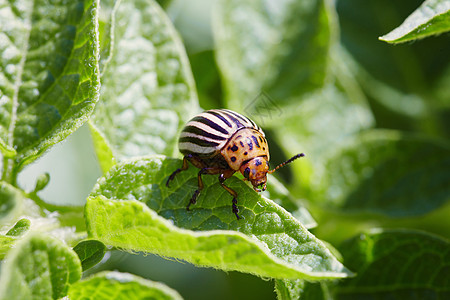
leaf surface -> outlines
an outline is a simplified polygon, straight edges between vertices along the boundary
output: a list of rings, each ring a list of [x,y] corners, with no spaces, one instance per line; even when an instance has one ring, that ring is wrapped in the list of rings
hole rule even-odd
[[[95,240],[85,240],[87,241],[82,241],[76,245],[73,249],[77,254],[81,262],[82,269],[84,271],[92,267],[98,263],[103,259],[106,250],[106,246],[102,242]]]
[[[0,181],[0,220],[4,221],[12,218],[19,214],[21,210],[24,199],[22,192],[16,188],[6,182]]]
[[[159,157],[149,157],[125,162],[114,166],[96,185],[87,202],[86,209],[87,226],[90,237],[97,239],[106,244],[133,251],[143,251],[184,260],[202,266],[208,266],[228,270],[237,270],[265,277],[286,278],[336,278],[348,276],[349,272],[333,257],[328,249],[285,210],[266,198],[260,196],[242,181],[234,177],[227,180],[226,184],[238,192],[238,203],[242,220],[238,221],[231,211],[231,197],[220,185],[214,176],[204,176],[205,188],[190,211],[186,211],[186,206],[196,187],[196,170],[192,168],[177,175],[169,188],[165,187],[165,182],[170,174],[181,165],[181,161]]]
[[[416,136],[403,135],[395,131],[374,130],[358,135],[351,139],[343,146],[338,149],[333,149],[333,154],[329,156],[323,168],[316,168],[311,178],[310,187],[318,202],[330,208],[339,209],[346,212],[375,213],[395,217],[416,216],[425,214],[440,207],[450,199],[450,146],[444,142]]]
[[[3,55],[0,60],[0,138],[7,157],[13,148],[17,153],[15,172],[26,164],[34,160],[48,148],[68,136],[86,121],[93,109],[98,97],[99,82],[98,71],[98,37],[96,19],[97,1],[88,0],[66,1],[51,1],[35,0],[5,2],[0,11],[0,51]],[[11,175],[13,166],[10,161],[6,167]]]
[[[179,36],[163,10],[154,1],[140,0],[136,1],[124,0],[116,8],[112,1],[106,1],[107,13],[112,9],[112,16],[105,27],[110,28],[109,39],[112,49],[106,58],[102,57],[104,69],[102,75],[101,100],[94,113],[93,122],[111,150],[115,158],[120,160],[125,158],[156,153],[171,155],[175,153],[178,130],[199,109],[195,86],[187,57]],[[108,39],[105,32],[104,43],[108,48]],[[97,133],[93,135],[94,140],[100,137]],[[96,147],[100,143],[95,142]]]
[[[425,0],[419,8],[414,11],[401,25],[385,35],[380,37],[379,39],[386,42],[395,44],[424,38],[433,35],[435,35],[450,31],[450,2],[446,0]]]
[[[422,232],[399,230],[391,230],[385,231],[374,230],[362,234],[346,242],[340,249],[349,267],[356,271],[359,276],[340,282],[335,290],[336,299],[365,299],[369,297],[398,299],[402,298],[417,299],[446,299],[450,294],[450,245],[448,241]]]
[[[325,79],[328,53],[331,41],[331,35],[330,24],[332,16],[328,1],[319,0],[297,1],[293,0],[283,1],[220,1],[214,19],[214,33],[216,42],[217,62],[223,75],[227,101],[227,106],[240,111],[253,110],[258,101],[257,97],[263,90],[281,106],[296,101],[304,94],[322,86]]]
[[[69,293],[69,297],[74,300],[78,299],[91,300],[108,300],[113,298],[116,300],[141,299],[157,299],[178,300],[183,299],[176,291],[161,283],[155,282],[127,273],[123,273],[112,271],[109,272],[102,272],[78,282],[71,286]]]
[[[63,243],[51,237],[34,233],[29,235],[15,245],[14,249],[9,252],[6,258],[5,262],[2,266],[0,278],[0,299],[59,299],[67,295],[69,285],[77,281],[81,278],[81,268],[79,260],[76,254]]]

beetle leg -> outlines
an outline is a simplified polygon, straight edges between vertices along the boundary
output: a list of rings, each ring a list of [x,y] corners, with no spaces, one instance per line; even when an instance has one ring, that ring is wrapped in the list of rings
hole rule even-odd
[[[237,192],[232,189],[224,184],[223,182],[230,177],[231,177],[234,172],[230,173],[232,174],[223,173],[219,175],[219,182],[224,189],[233,196],[232,203],[232,211],[236,216],[238,220],[242,218],[238,215],[239,211],[238,207],[237,206]]]
[[[187,156],[184,156],[183,160],[183,164],[182,167],[177,169],[171,174],[166,182],[166,186],[169,187],[170,180],[171,181],[172,181],[178,173],[182,171],[187,170],[189,166]]]
[[[191,198],[186,208],[186,210],[190,211],[190,206],[191,204],[195,204],[198,197],[201,191],[204,187],[203,181],[202,180],[201,175],[207,173],[207,168],[202,168],[198,173],[198,188],[194,193]]]

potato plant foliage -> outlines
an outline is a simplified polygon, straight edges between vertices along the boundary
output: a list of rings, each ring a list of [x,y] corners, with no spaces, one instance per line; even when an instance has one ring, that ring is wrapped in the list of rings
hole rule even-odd
[[[0,299],[209,299],[308,299],[448,299],[450,295],[450,121],[449,0],[406,1],[338,1],[316,0],[301,1],[223,0],[194,2],[141,0],[24,0],[0,2]],[[306,156],[268,179],[268,191],[258,194],[237,174],[225,182],[238,193],[239,221],[231,212],[231,196],[219,185],[216,176],[203,175],[205,188],[189,212],[185,208],[197,184],[197,170],[193,166],[178,175],[168,188],[165,180],[182,162],[177,147],[178,134],[189,119],[202,110],[222,107],[235,110],[254,120],[267,133],[273,165],[296,153],[305,152]],[[93,146],[101,175],[79,206],[50,202],[41,194],[53,177],[44,171],[34,179],[34,188],[25,188],[18,175],[83,125],[90,130],[90,139],[78,147]],[[139,253],[152,254],[172,260],[172,265],[190,264],[192,274],[216,271],[222,280],[193,283],[190,272],[180,277],[176,269],[155,267],[151,277],[137,265],[117,272],[121,257],[127,259]],[[145,255],[137,257],[142,264],[151,258]],[[55,196],[63,200],[67,193]],[[77,182],[67,182],[76,189]]]

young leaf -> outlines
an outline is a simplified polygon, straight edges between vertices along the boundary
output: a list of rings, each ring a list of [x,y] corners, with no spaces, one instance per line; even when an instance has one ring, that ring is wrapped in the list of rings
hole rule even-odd
[[[93,118],[93,122],[102,134],[117,159],[156,153],[173,154],[177,138],[178,130],[198,109],[195,87],[187,58],[180,39],[169,19],[164,12],[154,1],[142,0],[133,1],[129,0],[122,0],[114,13],[114,17],[110,20],[121,26],[110,25],[113,45],[112,55],[102,75],[101,101],[98,105]],[[98,135],[94,134],[92,138],[97,139]],[[109,1],[108,8],[113,5]]]
[[[33,193],[37,193],[39,191],[43,190],[48,184],[50,180],[50,174],[47,172],[38,176],[35,187],[33,191]]]
[[[113,298],[116,300],[141,299],[153,299],[182,300],[181,296],[176,291],[161,283],[150,281],[128,273],[121,273],[113,271],[102,272],[76,283],[70,287],[69,294],[69,299],[100,300],[108,300]]]
[[[84,271],[94,266],[102,260],[104,256],[106,250],[106,246],[102,242],[95,240],[85,240],[87,241],[82,241],[76,245],[73,249],[77,254],[81,262],[82,270]]]
[[[7,252],[10,250],[17,240],[18,236],[19,237],[29,230],[31,223],[29,219],[23,219],[19,220],[6,234],[6,236],[1,236],[0,234],[0,259],[3,259]]]
[[[78,128],[90,115],[98,98],[98,39],[96,19],[97,1],[92,0],[62,1],[11,1],[3,5],[0,14],[0,53],[3,54],[0,61],[0,89],[2,93],[0,100],[0,137],[9,147],[18,151],[14,163],[10,160],[4,167],[6,171],[5,179],[13,183],[15,175],[24,165],[34,160],[48,148],[63,139]]]
[[[433,35],[435,35],[450,31],[450,2],[446,0],[425,0],[419,8],[412,13],[401,25],[386,35],[379,37],[379,39],[386,42],[395,44],[424,38]]]
[[[59,299],[67,295],[69,285],[77,281],[81,278],[81,268],[79,260],[76,254],[63,243],[51,237],[34,233],[29,235],[25,238],[16,244],[14,248],[8,253],[4,264],[2,265],[0,279],[0,299]]]
[[[20,219],[14,226],[14,227],[9,230],[6,234],[8,236],[17,237],[22,235],[30,229],[31,223],[29,219],[23,218],[25,219]]]
[[[95,124],[90,120],[88,122],[90,130],[91,135],[99,164],[103,173],[106,173],[116,162],[113,154],[112,149],[103,133],[99,131]]]
[[[330,20],[332,16],[328,1],[317,0],[307,1],[287,0],[289,1],[220,1],[216,13],[214,31],[216,43],[217,62],[221,70],[227,94],[228,106],[243,111],[250,106],[254,106],[253,100],[263,90],[279,103],[285,104],[290,103],[304,94],[318,88],[323,85],[326,73],[328,53],[331,41]]]
[[[228,270],[237,270],[265,277],[284,278],[307,278],[312,279],[345,277],[350,273],[333,257],[328,249],[285,210],[269,200],[257,194],[241,180],[234,177],[227,180],[226,184],[238,193],[238,203],[242,220],[237,220],[231,209],[231,196],[218,184],[216,176],[203,176],[205,187],[190,212],[185,209],[196,187],[198,170],[191,167],[188,171],[179,173],[168,189],[165,185],[168,176],[181,165],[181,161],[156,156],[154,157],[131,160],[114,166],[105,176],[99,180],[87,201],[86,214],[88,232],[91,238],[97,239],[108,245],[130,250],[148,252],[184,260],[202,266],[208,266]]]
[[[394,131],[373,130],[359,135],[339,149],[333,149],[333,155],[329,157],[322,169],[316,168],[310,182],[312,191],[316,196],[315,200],[329,207],[334,207],[349,212],[360,212],[375,213],[397,217],[422,215],[440,207],[450,199],[450,146],[444,142],[414,136],[402,135]]]
[[[381,299],[447,299],[450,294],[450,243],[446,240],[421,232],[401,230],[392,230],[386,231],[374,230],[356,237],[347,242],[340,248],[347,264],[359,274],[354,278],[339,282],[335,290],[336,299],[365,299],[369,297]]]

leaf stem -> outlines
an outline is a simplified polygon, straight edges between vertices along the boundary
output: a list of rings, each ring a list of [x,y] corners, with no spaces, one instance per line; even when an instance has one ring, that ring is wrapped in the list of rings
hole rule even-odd
[[[3,160],[3,169],[1,179],[3,181],[5,181],[12,185],[16,187],[16,177],[14,165],[14,159],[12,158],[6,158],[6,156]]]
[[[29,198],[33,200],[36,204],[40,206],[40,208],[44,209],[51,212],[55,212],[55,211],[63,213],[68,212],[78,212],[82,213],[84,209],[84,206],[66,206],[51,204],[46,202],[39,197],[36,192],[32,192],[25,195]]]

